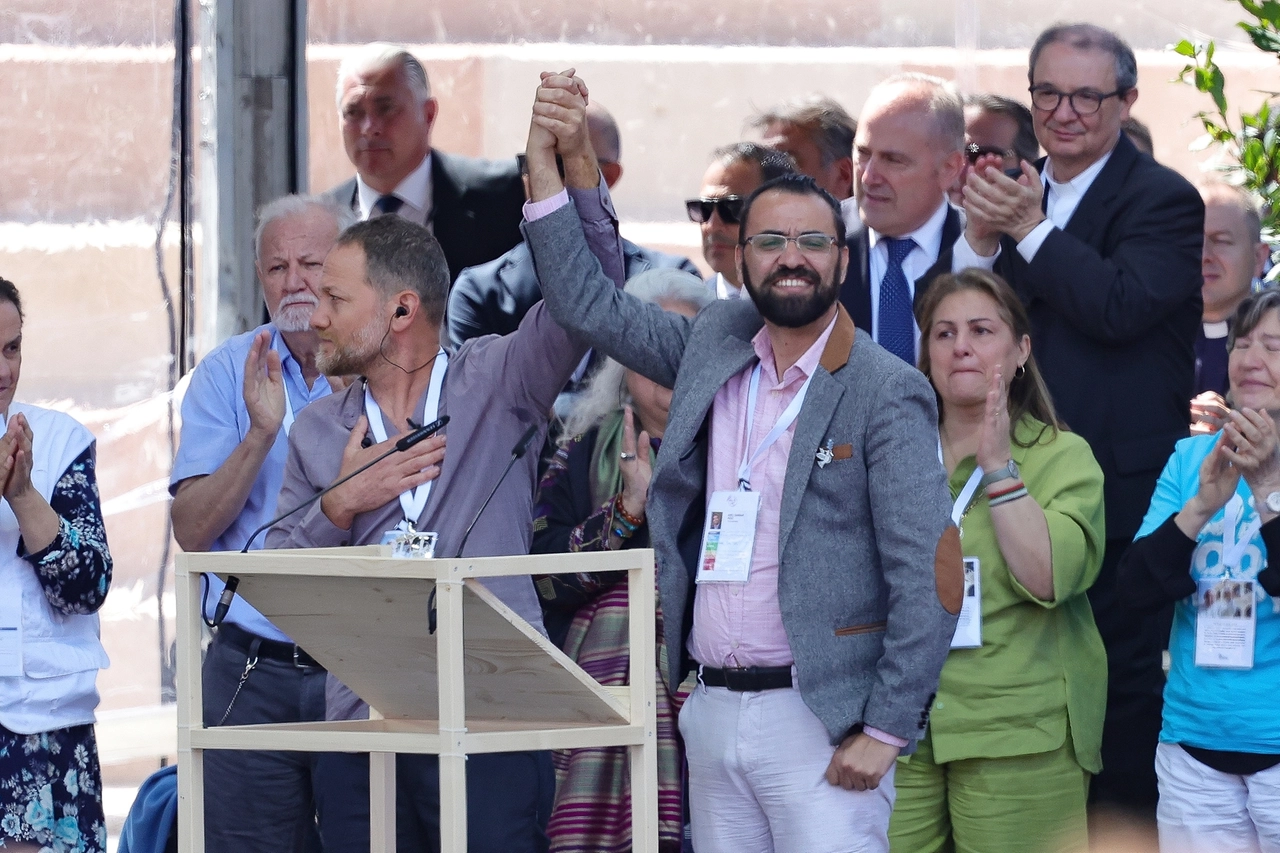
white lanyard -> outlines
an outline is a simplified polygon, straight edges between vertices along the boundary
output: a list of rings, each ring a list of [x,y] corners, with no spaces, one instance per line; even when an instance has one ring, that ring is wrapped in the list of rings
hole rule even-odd
[[[781,415],[772,429],[753,453],[745,453],[738,470],[738,486],[741,491],[750,491],[750,474],[751,468],[791,425],[796,419],[800,411],[812,377],[810,373],[791,402]],[[750,441],[754,420],[754,412],[761,372],[761,364],[757,363],[751,377],[747,404],[748,410],[748,418],[746,428],[746,441]]]
[[[973,493],[978,491],[978,483],[982,483],[982,465],[978,465],[969,476],[969,480],[964,484],[964,488],[960,490],[960,495],[951,506],[951,523],[960,527],[960,521],[964,516],[964,512],[973,501]],[[938,441],[938,461],[942,462],[942,466],[946,468],[946,460],[942,460],[942,440],[941,437]]]
[[[424,408],[423,423],[429,423],[437,419],[442,386],[448,361],[447,353],[441,348],[434,361]],[[416,523],[425,507],[434,480],[430,480],[415,489],[400,493],[399,498],[407,522],[412,525]],[[388,437],[380,408],[370,393],[366,382],[365,393],[365,409],[370,428],[378,444],[386,441]]]
[[[281,337],[277,329],[273,334],[271,348],[277,352],[281,360],[281,379],[284,393],[285,411],[281,427],[287,437],[295,420],[295,414],[289,391],[289,384],[286,370],[284,366],[286,353],[279,345]]]
[[[984,475],[983,469],[979,465],[967,481],[953,505],[951,516],[955,525],[959,526],[972,500],[981,480]]]
[[[973,499],[975,493],[984,474],[984,469],[979,465],[974,470],[954,502],[951,514],[954,524],[959,526],[965,513]],[[945,465],[942,445],[939,439],[938,448],[938,460]]]
[[[1224,575],[1228,575],[1238,567],[1255,534],[1259,531],[1262,523],[1260,517],[1256,517],[1241,531],[1241,535],[1237,539],[1237,526],[1244,515],[1244,500],[1236,493],[1228,502],[1224,510],[1223,533],[1222,566]]]

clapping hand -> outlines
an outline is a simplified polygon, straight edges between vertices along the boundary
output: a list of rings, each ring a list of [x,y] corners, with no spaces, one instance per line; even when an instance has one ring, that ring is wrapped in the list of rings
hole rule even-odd
[[[285,393],[280,356],[271,346],[271,333],[263,329],[256,335],[246,356],[242,394],[250,420],[251,429],[273,441],[283,422],[286,408]]]
[[[1003,377],[1002,365],[996,364],[988,376],[988,390],[985,403],[985,410],[977,450],[975,455],[977,463],[986,472],[995,471],[1007,465],[1011,458],[1010,439],[1010,422],[1007,403],[1008,393]]]

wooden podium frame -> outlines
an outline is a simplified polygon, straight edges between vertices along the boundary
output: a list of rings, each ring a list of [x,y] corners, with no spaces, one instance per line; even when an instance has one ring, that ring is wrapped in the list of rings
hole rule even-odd
[[[656,652],[654,563],[652,550],[462,559],[393,559],[388,545],[323,549],[178,554],[177,561],[177,634],[179,849],[187,853],[204,853],[203,751],[210,749],[280,750],[370,753],[371,853],[395,853],[395,753],[438,754],[440,769],[442,853],[466,853],[466,755],[476,753],[627,745],[630,754],[633,848],[637,853],[657,852]],[[239,593],[372,706],[369,720],[207,727],[202,722],[200,574],[240,577]],[[629,589],[630,686],[602,686],[482,585],[479,579],[625,570]],[[432,635],[426,614],[433,592],[438,624]]]

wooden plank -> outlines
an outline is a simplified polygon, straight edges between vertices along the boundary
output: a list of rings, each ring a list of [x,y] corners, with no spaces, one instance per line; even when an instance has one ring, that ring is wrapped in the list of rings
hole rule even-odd
[[[637,560],[652,559],[650,549],[590,553],[419,560],[393,560],[386,557],[384,545],[323,549],[261,550],[247,553],[210,552],[188,555],[199,562],[196,571],[239,576],[268,574],[275,575],[352,577],[383,577],[433,579],[447,577],[458,579],[576,573],[587,571],[624,571],[635,567]]]
[[[374,752],[369,754],[370,784],[370,853],[396,853],[396,757],[394,753]]]
[[[630,656],[631,720],[644,723],[644,739],[641,745],[629,746],[633,844],[634,853],[658,853],[658,839],[656,708],[657,673],[656,652],[656,610],[653,554],[651,550],[647,555],[645,567],[628,570],[628,603]]]
[[[432,719],[438,706],[437,657],[438,635],[430,634],[428,616],[432,582],[428,580],[378,577],[363,578],[331,576],[314,577],[300,584],[296,577],[279,575],[244,575],[238,593],[297,642],[360,697],[392,719]],[[463,599],[467,615],[465,634],[466,699],[471,713],[489,719],[526,719],[545,723],[586,722],[613,725],[627,722],[630,709],[602,687],[476,580],[468,581]],[[388,563],[409,563],[418,561],[384,560]]]
[[[467,853],[467,811],[465,749],[466,717],[466,673],[464,647],[465,629],[470,626],[464,624],[464,586],[458,581],[445,579],[436,584],[439,625],[439,712],[441,748],[439,758],[440,832],[442,853]]]
[[[192,734],[203,728],[199,596],[200,578],[198,574],[184,574],[177,579],[175,589],[178,651],[176,663],[178,746],[178,824],[180,849],[194,853],[204,853],[204,815],[203,756],[201,750],[192,746]],[[187,555],[179,554],[176,562],[180,569],[185,567]]]

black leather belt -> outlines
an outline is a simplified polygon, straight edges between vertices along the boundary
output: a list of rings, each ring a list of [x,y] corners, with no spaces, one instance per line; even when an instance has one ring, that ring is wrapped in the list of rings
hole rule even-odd
[[[248,654],[252,646],[256,644],[256,652],[259,657],[303,668],[324,669],[321,665],[300,647],[294,644],[266,639],[228,622],[223,622],[217,629],[218,633],[225,641]]]
[[[736,692],[752,692],[792,687],[792,666],[717,668],[700,666],[698,678],[703,685],[711,687],[723,687]]]

